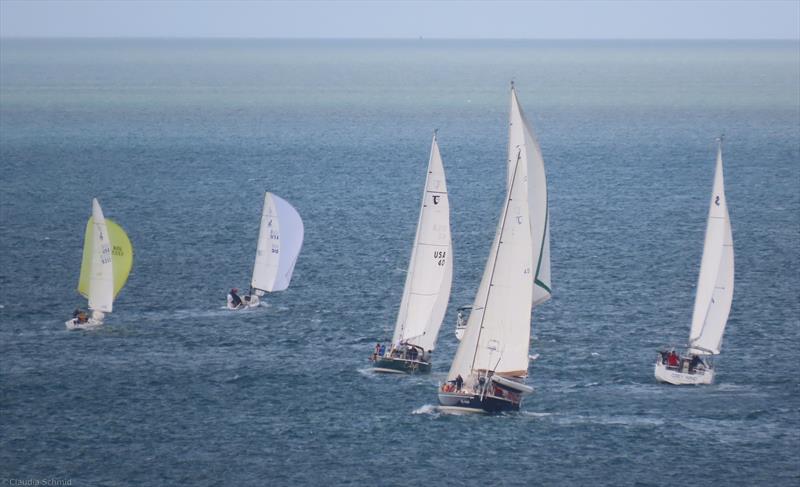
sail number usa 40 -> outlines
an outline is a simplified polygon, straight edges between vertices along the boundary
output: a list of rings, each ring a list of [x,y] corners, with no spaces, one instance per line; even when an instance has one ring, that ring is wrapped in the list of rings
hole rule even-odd
[[[446,261],[446,251],[442,251],[440,250],[438,251],[434,251],[434,259],[436,262],[438,266],[444,266]]]

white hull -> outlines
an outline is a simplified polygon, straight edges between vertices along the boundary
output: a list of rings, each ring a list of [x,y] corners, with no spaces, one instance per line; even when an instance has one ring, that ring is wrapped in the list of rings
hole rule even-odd
[[[471,306],[465,306],[457,309],[457,318],[456,322],[455,335],[458,341],[462,340],[464,333],[467,327],[468,319],[468,315],[471,310]]]
[[[101,326],[103,323],[102,321],[98,321],[92,318],[87,321],[80,324],[77,319],[72,319],[65,322],[67,330],[86,330],[95,329]]]
[[[697,371],[691,373],[673,368],[669,368],[661,362],[657,362],[654,371],[655,377],[658,381],[675,385],[701,385],[713,383],[715,372],[713,368]]]
[[[260,306],[260,299],[256,294],[251,296],[244,296],[242,299],[242,304],[238,306],[232,306],[229,302],[227,305],[227,309],[232,311],[249,309],[256,308]]]

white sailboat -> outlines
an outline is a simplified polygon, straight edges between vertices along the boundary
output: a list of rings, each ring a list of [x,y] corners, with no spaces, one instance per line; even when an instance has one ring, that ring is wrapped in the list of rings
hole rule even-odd
[[[79,292],[88,299],[88,306],[91,311],[91,316],[77,308],[73,314],[73,318],[65,322],[67,329],[86,329],[102,325],[105,314],[112,312],[114,299],[127,281],[133,263],[133,251],[129,238],[122,228],[111,220],[105,218],[97,198],[92,200],[92,216],[87,223],[84,241],[84,249],[78,288]]]
[[[231,310],[253,308],[260,305],[260,299],[265,293],[285,290],[289,285],[303,242],[304,230],[302,220],[294,207],[276,195],[266,191],[264,199],[256,254],[250,286],[250,293],[242,298],[241,303],[236,303],[231,294],[228,295],[227,307]]]
[[[533,307],[541,304],[550,299],[550,252],[549,217],[545,169],[540,146],[520,106],[512,83],[509,112],[509,131],[507,167],[507,189],[511,186],[514,167],[520,148],[526,170],[525,177],[528,187],[528,200],[532,245],[532,261],[536,267],[533,290]],[[463,306],[458,309],[455,333],[457,339],[461,341],[473,306]]]
[[[443,164],[434,132],[418,223],[399,311],[391,344],[387,346],[378,345],[371,358],[376,372],[399,373],[429,372],[431,367],[431,355],[435,348],[440,327],[448,305],[452,280],[452,247],[450,231],[449,201]]]
[[[703,253],[698,281],[688,345],[685,351],[679,355],[675,350],[660,352],[655,365],[655,376],[658,381],[677,385],[692,384],[709,384],[713,382],[715,373],[711,357],[720,353],[721,343],[731,306],[734,288],[734,257],[731,224],[724,189],[722,153],[722,136],[718,140],[718,148],[714,181],[708,216]]]
[[[446,382],[439,389],[440,410],[452,412],[499,412],[519,409],[523,395],[534,391],[522,381],[528,376],[531,315],[532,308],[550,298],[549,226],[545,172],[539,145],[521,110],[512,82],[509,133],[509,174],[506,197],[482,279]]]

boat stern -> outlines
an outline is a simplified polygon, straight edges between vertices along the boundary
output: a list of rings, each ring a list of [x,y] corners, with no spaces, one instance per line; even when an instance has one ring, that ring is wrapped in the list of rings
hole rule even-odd
[[[431,369],[431,362],[426,362],[385,356],[373,359],[373,371],[377,373],[411,374],[422,373],[430,373]]]
[[[657,381],[674,385],[704,385],[713,383],[715,372],[713,368],[707,368],[701,371],[696,371],[690,372],[680,369],[666,366],[663,362],[659,361],[655,364],[654,375]]]

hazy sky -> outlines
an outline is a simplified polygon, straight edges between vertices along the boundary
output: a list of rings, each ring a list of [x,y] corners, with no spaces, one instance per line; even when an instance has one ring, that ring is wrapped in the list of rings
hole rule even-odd
[[[311,38],[512,38],[601,38],[782,39],[800,39],[800,0],[632,1],[583,0],[561,1],[332,1],[166,1],[4,0],[0,0],[0,37],[246,37]]]

